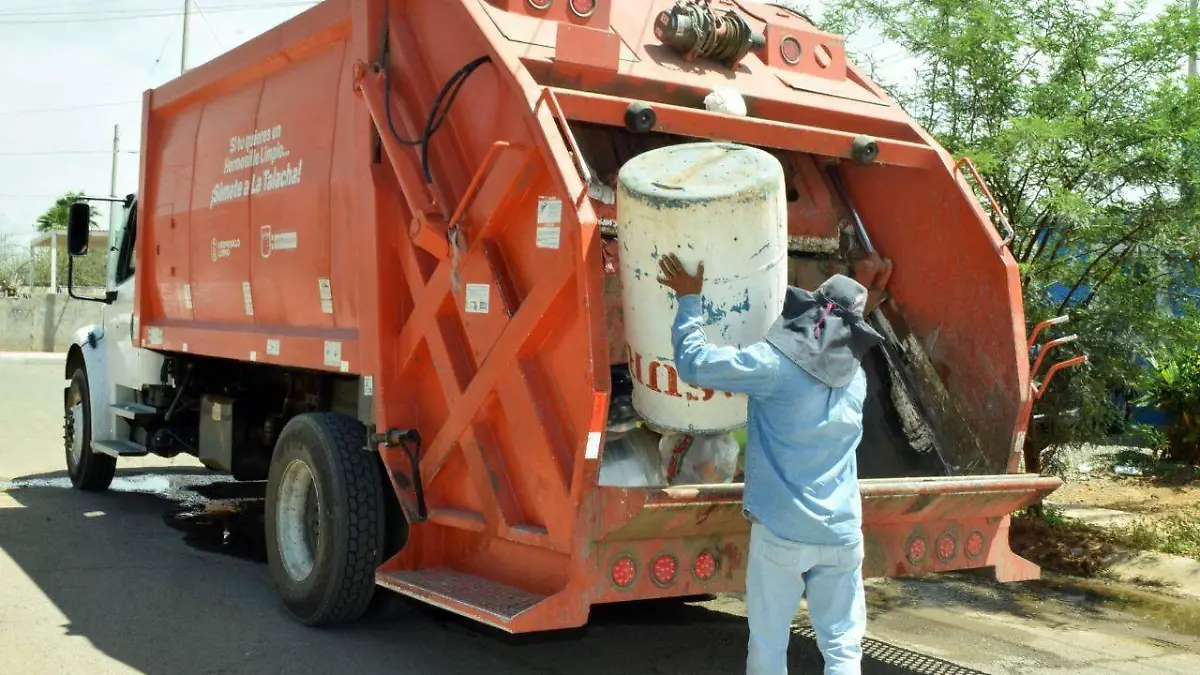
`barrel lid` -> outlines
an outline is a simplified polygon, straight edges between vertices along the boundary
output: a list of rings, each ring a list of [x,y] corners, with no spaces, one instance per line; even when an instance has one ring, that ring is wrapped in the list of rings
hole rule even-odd
[[[618,173],[622,191],[668,208],[734,197],[748,193],[760,194],[783,191],[783,169],[778,159],[761,149],[729,142],[703,142],[667,146],[640,154],[625,164]]]

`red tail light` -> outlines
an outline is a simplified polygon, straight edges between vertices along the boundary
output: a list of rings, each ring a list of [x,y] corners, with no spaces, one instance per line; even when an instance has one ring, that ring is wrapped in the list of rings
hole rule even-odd
[[[718,569],[718,564],[714,555],[708,551],[702,551],[696,557],[693,563],[692,570],[694,576],[699,580],[703,582],[709,581],[715,576]]]
[[[945,533],[939,538],[936,546],[939,559],[944,562],[947,562],[954,558],[957,552],[957,542],[953,535],[949,533]]]
[[[965,544],[965,552],[968,558],[977,558],[982,554],[985,542],[983,534],[978,531],[973,531],[968,537]]]
[[[572,12],[577,16],[581,18],[586,18],[591,16],[596,11],[598,0],[569,0],[569,6]]]
[[[677,560],[672,555],[660,555],[654,562],[652,566],[651,572],[653,580],[657,585],[665,587],[674,581],[678,568]]]
[[[908,542],[906,549],[907,558],[910,563],[914,565],[921,564],[925,559],[927,551],[927,544],[924,538],[917,536],[913,536]]]
[[[620,588],[630,588],[636,579],[637,567],[635,562],[630,556],[625,556],[618,559],[613,565],[611,572],[611,577],[613,584]]]

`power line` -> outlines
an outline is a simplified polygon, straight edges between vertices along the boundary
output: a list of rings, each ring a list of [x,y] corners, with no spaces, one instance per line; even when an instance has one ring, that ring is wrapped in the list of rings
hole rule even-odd
[[[147,11],[132,12],[128,11],[112,10],[112,11],[50,13],[6,14],[0,13],[0,25],[31,25],[102,22],[163,18],[183,16],[183,12],[171,10]],[[283,2],[264,5],[246,5],[211,7],[209,13],[222,13],[297,7],[311,7],[319,2]],[[6,17],[22,17],[16,19]]]
[[[34,4],[12,7],[0,13],[0,14],[41,13],[45,7],[45,0]],[[99,4],[104,4],[102,0],[72,0],[74,1],[56,3],[58,8],[84,6],[94,7]]]
[[[96,154],[102,154],[111,155],[113,150],[71,150],[66,150],[23,151],[0,151],[0,156],[35,156],[58,155],[73,155]],[[138,150],[121,151],[121,154],[139,154]]]
[[[64,112],[134,104],[141,102],[139,98],[134,100],[122,101],[53,108],[29,109],[8,110],[0,111],[0,116],[27,114],[35,114]]]
[[[168,33],[157,57],[151,65],[150,72],[152,74],[156,71],[158,66],[161,62],[165,54],[166,48],[174,36],[174,31]]]
[[[192,0],[192,1],[201,17],[220,48],[225,49],[222,41],[213,27],[203,9],[201,8],[198,0]]]
[[[95,2],[82,3],[87,8],[71,9],[64,11],[47,11],[43,8],[29,7],[13,10],[0,10],[0,16],[25,17],[57,17],[85,15],[105,15],[112,16],[127,15],[156,14],[177,10],[160,6],[152,7],[95,8]],[[302,2],[298,0],[286,0],[282,2],[248,4],[243,3],[211,5],[213,10],[223,11],[263,7],[267,8],[278,7],[285,7],[304,4],[317,4],[318,0],[311,2]]]
[[[39,199],[48,198],[55,198],[62,197],[64,193],[34,193],[0,193],[0,198],[35,198]]]

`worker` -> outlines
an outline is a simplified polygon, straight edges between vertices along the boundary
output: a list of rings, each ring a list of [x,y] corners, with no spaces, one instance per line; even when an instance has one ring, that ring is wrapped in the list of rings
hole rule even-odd
[[[847,276],[834,275],[814,292],[788,287],[782,312],[762,341],[742,348],[711,345],[702,331],[703,262],[693,276],[672,253],[661,259],[659,282],[673,291],[679,303],[672,336],[675,363],[681,379],[695,386],[746,394],[749,400],[743,512],[752,525],[746,584],[749,631],[747,675],[786,675],[791,623],[804,595],[827,675],[859,675],[866,616],[862,570],[864,553],[856,455],[863,431],[863,408],[867,385],[861,357],[883,339],[864,320],[868,290]]]

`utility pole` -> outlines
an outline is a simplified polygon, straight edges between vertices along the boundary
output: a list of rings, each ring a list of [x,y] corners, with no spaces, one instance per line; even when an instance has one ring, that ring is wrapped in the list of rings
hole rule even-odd
[[[180,70],[181,75],[187,71],[186,64],[188,39],[190,0],[184,0],[183,14],[182,35]]]
[[[111,174],[110,181],[110,197],[116,199],[117,181],[117,176],[119,156],[119,125],[114,125]],[[110,232],[115,230],[119,223],[120,212],[116,202],[109,203],[109,228]]]

